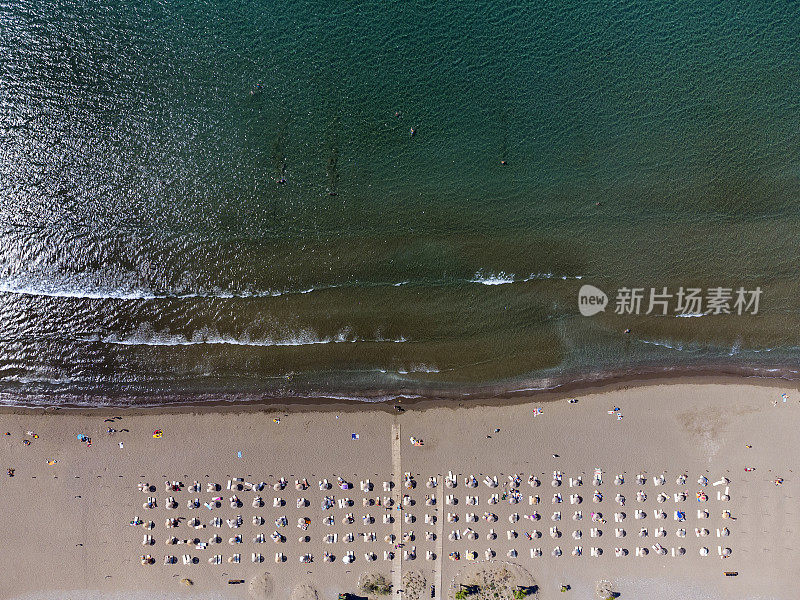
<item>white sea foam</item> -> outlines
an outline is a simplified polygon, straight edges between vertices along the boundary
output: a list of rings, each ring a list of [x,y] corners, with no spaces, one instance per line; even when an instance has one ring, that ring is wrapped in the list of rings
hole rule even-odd
[[[374,287],[399,287],[415,283],[411,280],[392,282],[371,283],[356,281],[341,283],[323,284],[302,289],[237,290],[216,289],[192,291],[174,290],[155,290],[134,285],[118,287],[106,287],[74,281],[60,282],[44,279],[33,281],[14,279],[0,282],[0,293],[37,297],[68,298],[92,300],[110,300],[137,301],[172,299],[197,299],[208,298],[231,299],[265,298],[296,294],[304,294],[341,288]],[[508,274],[503,271],[485,274],[480,270],[467,282],[492,286],[546,279],[559,278],[563,280],[572,279],[582,279],[583,276],[554,275],[553,273],[532,273],[522,279],[516,279],[514,274]],[[446,280],[424,281],[425,284],[442,286],[452,282]]]
[[[403,375],[413,373],[438,373],[440,372],[438,368],[434,366],[430,366],[422,364],[417,365],[412,365],[406,368],[398,369],[398,373]]]
[[[502,271],[496,274],[484,275],[482,271],[478,271],[475,275],[473,279],[469,280],[472,283],[477,283],[485,285],[500,285],[514,283],[514,274],[507,274]]]
[[[508,274],[503,271],[496,273],[484,274],[483,270],[479,270],[469,282],[487,285],[499,285],[549,279],[558,278],[562,280],[574,279],[579,280],[584,277],[581,275],[572,276],[568,275],[556,275],[550,272],[536,273],[531,273],[527,276],[518,280],[514,274]]]
[[[273,290],[249,292],[234,292],[221,290],[206,292],[178,293],[156,292],[144,289],[115,289],[99,288],[95,289],[51,286],[42,286],[38,287],[27,285],[20,286],[6,283],[0,285],[0,293],[39,297],[66,298],[97,300],[142,300],[165,299],[218,298],[224,299],[241,298],[272,297],[293,293],[289,291],[277,291]],[[312,289],[298,293],[306,293],[315,290]]]
[[[303,330],[289,334],[256,338],[243,334],[238,336],[224,335],[206,328],[196,331],[190,336],[162,331],[156,332],[148,324],[144,324],[128,336],[113,334],[105,337],[91,338],[82,338],[82,341],[98,341],[108,344],[127,346],[182,346],[205,345],[229,345],[263,347],[299,346],[344,343],[403,343],[407,341],[405,337],[393,338],[386,338],[379,336],[368,338],[353,336],[349,330],[343,330],[332,336],[321,336],[310,330]]]

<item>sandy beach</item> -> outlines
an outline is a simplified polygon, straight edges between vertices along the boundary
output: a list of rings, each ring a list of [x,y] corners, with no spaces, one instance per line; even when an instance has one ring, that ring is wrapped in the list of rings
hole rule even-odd
[[[0,561],[8,567],[0,583],[0,598],[186,598],[337,599],[340,593],[368,596],[358,586],[367,579],[393,585],[387,598],[453,598],[463,583],[481,599],[493,582],[501,598],[519,585],[533,598],[594,598],[597,583],[605,579],[622,598],[796,598],[790,575],[798,557],[794,442],[800,418],[800,394],[796,388],[741,379],[715,383],[691,380],[624,386],[544,401],[538,398],[470,405],[420,403],[395,410],[392,405],[311,407],[215,407],[171,413],[164,411],[8,411],[0,416],[3,465]]]

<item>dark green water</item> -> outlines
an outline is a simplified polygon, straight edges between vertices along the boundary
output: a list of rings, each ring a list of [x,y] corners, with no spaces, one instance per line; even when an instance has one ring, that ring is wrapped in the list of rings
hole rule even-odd
[[[800,234],[800,8],[796,3],[614,2],[446,3],[82,2],[0,1],[0,398],[8,403],[139,403],[318,395],[362,397],[544,387],[610,373],[705,368],[793,375],[800,359],[800,303],[797,282]],[[762,287],[760,313],[686,318],[613,315],[613,292],[622,287]],[[576,294],[588,282],[612,295],[612,307],[593,318],[578,315]]]

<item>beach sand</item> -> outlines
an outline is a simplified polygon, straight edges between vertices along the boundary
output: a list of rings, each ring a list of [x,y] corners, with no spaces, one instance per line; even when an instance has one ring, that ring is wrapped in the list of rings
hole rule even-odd
[[[744,380],[717,382],[686,380],[603,389],[545,402],[540,398],[467,404],[417,403],[401,413],[388,406],[214,407],[180,411],[8,411],[0,416],[1,467],[0,563],[7,566],[0,582],[0,598],[215,598],[336,599],[340,592],[358,593],[359,576],[378,573],[395,584],[391,598],[451,598],[458,583],[471,582],[479,571],[497,575],[506,564],[513,584],[524,585],[539,598],[594,598],[596,582],[608,579],[622,598],[796,598],[791,574],[798,559],[798,492],[793,445],[800,420],[800,394],[795,387]],[[226,490],[229,479],[268,483],[261,492]],[[164,543],[172,534],[182,540],[222,538],[204,549]],[[188,509],[187,502],[196,497],[203,503],[222,496],[220,508]],[[456,531],[474,530],[478,538],[448,539]],[[185,483],[181,492],[165,491],[165,480]],[[128,524],[136,517],[156,524],[152,530]],[[165,528],[166,518],[185,517],[176,529]],[[323,512],[320,501],[332,495],[336,506]],[[383,540],[392,533],[405,545],[399,549]],[[405,489],[404,473],[412,474],[417,487]],[[497,489],[483,484],[484,476],[498,477]],[[242,527],[229,528],[226,521],[242,515]],[[275,544],[269,536],[278,529],[287,541]],[[444,486],[449,471],[457,477],[454,489]],[[271,487],[282,476],[289,482],[283,491]],[[686,523],[674,521],[674,510],[685,510]],[[560,487],[552,487],[553,471],[563,473]],[[337,476],[354,485],[352,490],[340,490]],[[365,494],[359,483],[368,478],[375,488]],[[302,516],[312,520],[305,532],[296,525]],[[506,498],[517,488],[521,501],[512,505]],[[309,489],[295,490],[295,480],[306,478]],[[596,468],[602,469],[602,485],[592,485]],[[221,492],[206,492],[209,481],[222,485]],[[156,497],[156,509],[142,508],[148,497]],[[464,481],[473,473],[479,483],[473,490]],[[320,491],[318,482],[326,477],[334,487]],[[154,565],[141,565],[142,554],[153,555]],[[142,493],[139,483],[155,485],[154,493]],[[717,548],[731,548],[731,557],[722,560]],[[163,565],[165,555],[176,555],[178,564]],[[183,565],[183,554],[199,559],[197,564]],[[341,560],[350,549],[356,557],[351,565]],[[682,489],[689,493],[685,503],[673,499]],[[580,476],[584,485],[570,488],[569,479]],[[616,558],[614,547],[625,547],[630,554]],[[636,547],[649,548],[648,556],[635,557]],[[314,555],[312,564],[298,561],[305,552]],[[165,506],[170,495],[179,503],[173,511]],[[660,543],[669,553],[661,557],[652,548]],[[144,535],[153,535],[154,546],[142,546]],[[697,509],[708,509],[709,519],[697,519]],[[542,484],[534,489],[527,481],[535,474]],[[241,499],[242,507],[230,507],[233,493]],[[600,511],[605,522],[592,522],[591,513]],[[696,537],[695,528],[708,528],[708,537]],[[202,485],[201,493],[188,491],[194,480]],[[497,514],[498,522],[486,522],[484,512]],[[284,515],[289,525],[276,528],[275,520]],[[228,539],[241,534],[244,542],[231,546]],[[275,563],[275,552],[285,553],[287,562]],[[377,499],[382,505],[364,506],[364,498]],[[335,544],[322,541],[329,533],[339,536]],[[686,548],[685,556],[671,556],[671,549]],[[553,540],[549,528],[557,527],[563,536]],[[654,486],[653,478],[664,474],[664,486]],[[696,501],[698,490],[707,493],[708,502]],[[667,530],[666,538],[653,537],[660,526]],[[239,565],[227,561],[236,552],[242,556]],[[467,522],[467,512],[480,516],[478,523]],[[717,538],[717,530],[728,527],[731,535]],[[384,560],[384,551],[395,550],[395,560]],[[263,554],[263,563],[252,563],[252,553]],[[614,500],[618,493],[626,496],[625,508]],[[647,510],[646,519],[634,519],[636,510]],[[202,521],[199,529],[188,526],[194,516]],[[569,504],[573,493],[581,496],[582,504]],[[322,561],[326,551],[336,555],[332,563]],[[701,475],[711,480],[706,488],[697,484]],[[478,496],[477,506],[467,505],[467,496]],[[645,485],[635,482],[640,472],[648,476]],[[383,481],[395,482],[391,492],[384,491]],[[617,528],[626,529],[626,538],[614,537]],[[354,501],[351,507],[338,506],[345,497]],[[625,522],[614,522],[618,512],[626,512]],[[600,503],[591,501],[596,490],[604,496]],[[376,541],[364,541],[362,534],[375,533]],[[215,516],[223,520],[221,529],[210,523]],[[426,486],[430,476],[438,480],[435,489]],[[266,535],[266,543],[253,543],[259,533]],[[308,499],[308,507],[296,507],[300,497]],[[523,518],[536,510],[541,521]],[[91,445],[77,439],[78,434],[91,437]],[[670,497],[661,504],[656,499],[662,491]],[[285,506],[273,507],[275,497],[283,498]],[[624,485],[615,485],[616,474],[624,475]],[[521,475],[518,488],[507,477]],[[727,487],[730,501],[717,499]],[[592,547],[603,549],[600,556],[589,555]],[[368,563],[366,553],[374,552],[378,560]],[[266,505],[252,507],[257,494]],[[722,510],[729,510],[733,519],[721,519]],[[384,523],[384,514],[393,515],[395,523]],[[402,558],[414,547],[416,559]],[[207,562],[218,553],[223,564]],[[354,524],[341,521],[352,512]],[[526,539],[536,529],[543,537]],[[557,509],[563,520],[550,520]],[[637,503],[639,489],[648,497]],[[333,514],[334,526],[322,521]],[[557,545],[564,555],[551,556]],[[486,539],[491,528],[498,538]],[[571,556],[576,545],[583,555]],[[557,492],[563,503],[551,502]],[[663,509],[667,519],[654,518]],[[488,548],[496,555],[486,562]],[[493,493],[501,500],[489,505]],[[686,484],[675,483],[685,473]]]

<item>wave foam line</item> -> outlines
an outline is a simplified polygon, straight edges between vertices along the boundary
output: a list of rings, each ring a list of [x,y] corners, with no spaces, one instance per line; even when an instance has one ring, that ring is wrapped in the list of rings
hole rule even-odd
[[[580,280],[583,276],[556,275],[552,273],[533,273],[523,278],[517,279],[514,274],[507,274],[503,271],[486,275],[479,271],[470,279],[439,280],[429,281],[420,280],[416,281],[408,280],[396,282],[367,283],[359,281],[324,285],[298,290],[228,291],[218,290],[206,292],[160,292],[143,289],[139,290],[119,289],[87,289],[64,287],[38,287],[30,285],[15,285],[7,283],[0,283],[0,293],[34,297],[67,298],[93,300],[121,300],[125,301],[210,298],[231,299],[267,298],[344,288],[358,288],[400,287],[412,284],[427,285],[444,285],[463,282],[492,286],[548,279],[559,279],[564,280],[573,279]]]
[[[377,338],[373,339],[363,338],[349,338],[343,334],[333,337],[325,338],[303,337],[284,339],[253,340],[222,337],[215,337],[199,339],[190,339],[178,336],[145,338],[136,337],[126,338],[118,338],[112,337],[96,340],[86,338],[81,341],[98,341],[108,344],[127,346],[161,346],[166,347],[175,346],[212,345],[230,345],[260,347],[277,347],[300,346],[345,343],[404,343],[409,341],[402,337],[395,339]]]

